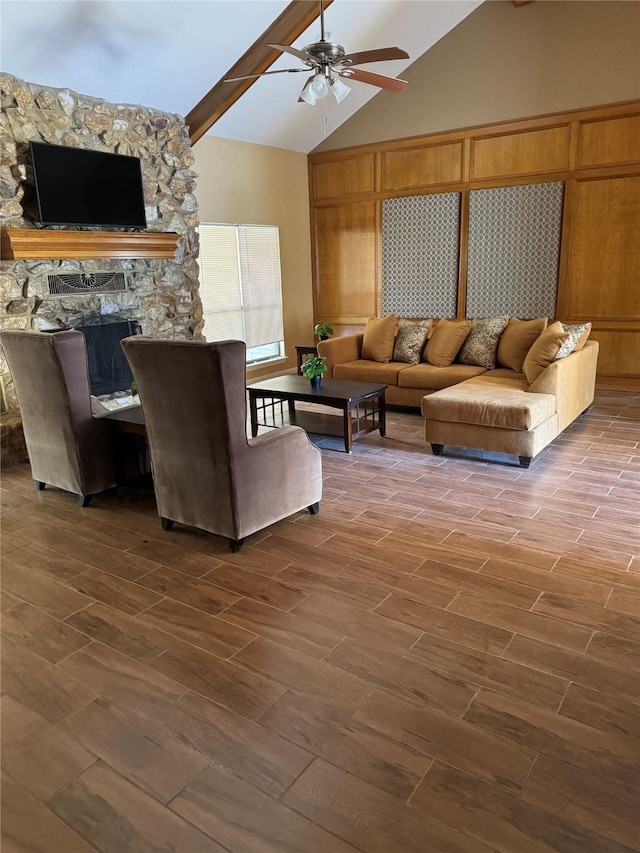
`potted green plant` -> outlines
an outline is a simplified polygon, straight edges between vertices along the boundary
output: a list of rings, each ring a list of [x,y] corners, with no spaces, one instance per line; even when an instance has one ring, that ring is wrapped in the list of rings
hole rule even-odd
[[[320,340],[327,340],[331,334],[332,336],[334,332],[332,323],[328,322],[321,322],[316,324],[314,328],[314,334],[318,336]]]
[[[312,388],[318,389],[320,386],[322,376],[327,370],[326,359],[321,356],[308,356],[301,365],[301,369],[304,375],[309,379],[310,379]]]

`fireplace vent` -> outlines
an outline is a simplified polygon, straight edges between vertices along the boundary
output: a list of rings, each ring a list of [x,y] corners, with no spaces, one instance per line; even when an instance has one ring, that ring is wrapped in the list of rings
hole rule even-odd
[[[48,286],[50,295],[106,292],[121,291],[127,290],[127,280],[124,272],[99,272],[90,274],[76,273],[48,275]]]

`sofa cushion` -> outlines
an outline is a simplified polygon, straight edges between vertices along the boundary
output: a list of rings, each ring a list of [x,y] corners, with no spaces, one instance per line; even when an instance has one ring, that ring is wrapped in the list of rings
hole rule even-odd
[[[423,360],[436,367],[447,367],[452,363],[463,344],[471,327],[471,320],[453,320],[441,319],[437,324],[428,341],[424,351]]]
[[[529,383],[533,383],[540,375],[555,359],[560,348],[569,339],[569,334],[565,332],[560,322],[556,322],[546,328],[529,350],[523,364],[523,371]]]
[[[394,344],[392,360],[396,362],[404,362],[410,364],[419,364],[430,327],[432,323],[430,319],[415,321],[400,319],[398,323],[398,329]]]
[[[434,391],[449,387],[468,379],[479,376],[484,372],[484,368],[469,365],[453,364],[447,367],[436,367],[425,363],[415,366],[407,367],[398,374],[398,385],[402,387],[417,388]]]
[[[470,331],[458,356],[458,361],[462,364],[480,366],[490,370],[496,367],[497,350],[500,338],[510,318],[500,317],[473,319]]]
[[[519,390],[480,384],[473,380],[425,397],[422,402],[422,413],[426,419],[518,430],[531,430],[554,415],[556,407],[555,396],[546,394],[533,394]]]
[[[508,388],[525,391],[529,390],[529,384],[524,374],[518,373],[502,368],[498,368],[491,371],[487,371],[481,375],[474,378],[468,382],[475,384],[490,385],[494,387]]]
[[[333,377],[338,379],[396,385],[398,380],[398,372],[408,369],[406,364],[396,362],[382,363],[362,359],[335,365]]]
[[[578,351],[583,348],[591,332],[592,325],[590,322],[585,324],[567,325],[561,322],[561,326],[568,335],[568,339],[562,345],[555,356],[556,360],[564,358],[573,352]]]
[[[398,322],[395,314],[391,314],[383,318],[373,318],[368,321],[364,331],[361,355],[362,359],[372,360],[376,362],[385,363],[390,361],[393,353],[394,341],[396,335]]]
[[[548,320],[545,316],[534,320],[522,320],[515,318],[511,318],[500,339],[497,355],[497,361],[501,366],[509,368],[517,372],[522,372],[524,360],[530,348],[542,332],[546,329]]]

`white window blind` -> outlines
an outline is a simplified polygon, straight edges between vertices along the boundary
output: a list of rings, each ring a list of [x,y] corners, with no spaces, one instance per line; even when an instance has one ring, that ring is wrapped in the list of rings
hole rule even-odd
[[[208,341],[233,338],[246,341],[248,353],[248,361],[252,360],[250,350],[267,345],[278,345],[271,354],[279,355],[283,338],[282,302],[278,227],[274,226],[201,224],[199,228],[200,242],[200,294],[203,306],[204,326],[203,334]],[[258,359],[263,352],[255,354]]]

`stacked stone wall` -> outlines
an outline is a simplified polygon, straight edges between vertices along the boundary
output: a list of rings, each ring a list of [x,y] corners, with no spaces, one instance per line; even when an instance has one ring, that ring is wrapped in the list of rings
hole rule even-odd
[[[33,196],[33,175],[28,156],[28,141],[38,141],[140,157],[141,161],[148,231],[179,233],[176,255],[172,260],[125,260],[119,259],[75,260],[1,261],[0,266],[0,328],[29,328],[47,330],[68,328],[99,318],[123,318],[139,320],[144,334],[166,338],[201,338],[202,309],[198,291],[198,209],[195,193],[194,157],[183,117],[139,106],[114,104],[65,89],[55,89],[25,82],[5,73],[0,76],[0,222],[3,228],[38,228],[30,215],[29,198]],[[89,275],[98,272],[125,272],[127,290],[105,293],[93,292],[50,297],[47,277],[52,274],[83,273]],[[15,411],[18,404],[6,364],[0,352],[0,386],[3,410]]]

